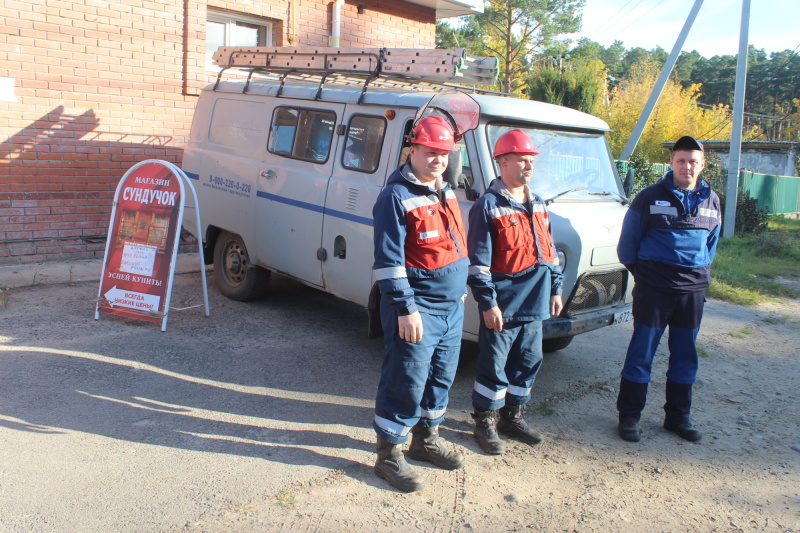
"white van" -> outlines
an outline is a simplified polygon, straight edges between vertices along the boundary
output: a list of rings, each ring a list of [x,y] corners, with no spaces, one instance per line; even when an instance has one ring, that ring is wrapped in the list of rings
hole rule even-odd
[[[220,81],[205,88],[198,101],[182,166],[188,176],[196,180],[203,228],[193,228],[194,219],[185,221],[188,230],[203,237],[206,264],[213,262],[216,282],[222,294],[239,301],[262,298],[272,270],[368,308],[368,335],[380,336],[379,293],[373,274],[372,208],[378,194],[403,157],[404,141],[418,110],[427,104],[435,92],[329,84],[254,80]],[[544,323],[545,352],[566,348],[574,335],[631,319],[630,275],[617,259],[616,248],[627,204],[605,136],[609,126],[600,119],[568,108],[499,95],[470,94],[482,109],[478,128],[465,134],[449,165],[447,179],[454,185],[465,220],[472,204],[499,172],[490,154],[497,138],[509,129],[522,128],[539,149],[531,189],[548,201],[554,239],[564,273],[564,312]],[[464,326],[464,338],[476,340],[479,326],[477,305],[469,297]]]

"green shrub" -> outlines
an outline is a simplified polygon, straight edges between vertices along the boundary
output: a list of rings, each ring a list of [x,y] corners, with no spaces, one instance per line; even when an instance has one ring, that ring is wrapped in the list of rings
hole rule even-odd
[[[757,200],[748,196],[745,192],[740,192],[738,195],[736,209],[735,232],[736,236],[755,235],[759,235],[767,230],[768,224],[769,210],[766,208],[759,208]]]

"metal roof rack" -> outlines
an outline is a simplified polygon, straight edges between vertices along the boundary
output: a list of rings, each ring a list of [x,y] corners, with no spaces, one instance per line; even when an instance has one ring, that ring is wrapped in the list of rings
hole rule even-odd
[[[281,82],[277,96],[282,94],[286,80],[315,83],[319,85],[315,99],[319,99],[326,82],[343,85],[362,85],[359,103],[363,103],[367,87],[398,88],[415,90],[453,88],[485,94],[503,94],[477,87],[495,84],[498,72],[498,63],[496,57],[468,57],[463,49],[338,48],[331,47],[311,48],[280,47],[220,47],[213,56],[213,63],[221,68],[213,90],[218,88],[225,70],[233,69],[247,71],[248,75],[243,92],[247,92],[254,74]]]

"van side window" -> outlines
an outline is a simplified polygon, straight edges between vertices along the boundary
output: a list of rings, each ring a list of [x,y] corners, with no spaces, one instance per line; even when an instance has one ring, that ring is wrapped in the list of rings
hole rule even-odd
[[[287,157],[304,160],[316,163],[324,163],[329,156],[336,117],[334,112],[319,110],[281,106],[274,109],[268,148],[270,152]]]
[[[365,172],[372,173],[377,170],[380,158],[386,126],[386,120],[382,117],[354,115],[350,121],[342,157],[342,164],[345,168]]]

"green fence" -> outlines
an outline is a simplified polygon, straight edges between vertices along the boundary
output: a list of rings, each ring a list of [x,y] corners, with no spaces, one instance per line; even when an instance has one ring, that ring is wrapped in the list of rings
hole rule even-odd
[[[800,212],[800,177],[793,177],[761,174],[750,171],[742,170],[739,174],[738,189],[747,193],[750,197],[758,200],[758,208],[767,208],[770,214],[783,214]]]
[[[800,177],[771,175],[757,173],[745,170],[739,171],[738,190],[745,192],[752,198],[757,199],[759,208],[767,208],[770,214],[784,214],[800,212]],[[623,181],[629,166],[627,161],[615,161],[620,177]],[[652,163],[653,170],[661,174],[667,172],[670,168],[668,164]],[[634,197],[639,191],[634,189],[629,196]]]

